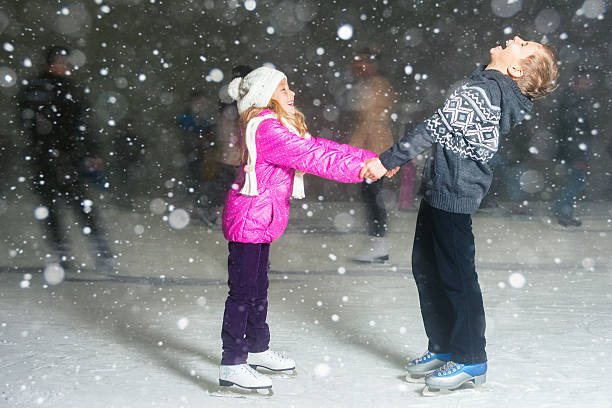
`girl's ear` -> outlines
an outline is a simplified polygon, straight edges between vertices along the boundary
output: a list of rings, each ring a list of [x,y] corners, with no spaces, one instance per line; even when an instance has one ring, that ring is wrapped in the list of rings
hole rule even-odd
[[[523,76],[524,72],[520,65],[516,64],[511,64],[507,69],[507,71],[508,75],[515,79],[517,79]]]

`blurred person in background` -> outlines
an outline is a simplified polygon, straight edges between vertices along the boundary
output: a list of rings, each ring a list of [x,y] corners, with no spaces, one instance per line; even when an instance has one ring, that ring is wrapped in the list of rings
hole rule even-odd
[[[216,211],[212,210],[215,205],[215,195],[212,186],[214,185],[217,171],[217,162],[214,158],[214,123],[208,112],[212,103],[203,91],[193,91],[190,96],[187,109],[177,117],[178,125],[182,130],[181,149],[186,162],[187,170],[187,185],[194,191],[194,200],[192,210],[195,216],[209,226],[213,226],[217,218]]]
[[[397,206],[399,211],[406,211],[415,210],[416,208],[414,204],[414,187],[416,179],[416,165],[411,161],[402,166],[400,170],[400,186],[398,196],[398,202]]]
[[[609,200],[612,200],[612,176],[611,172],[606,172],[606,174],[608,178],[608,183],[607,181],[608,188],[606,188],[605,192],[604,197]],[[606,151],[608,155],[609,159],[612,159],[612,140],[608,139],[606,147]]]
[[[47,257],[46,262],[60,262],[63,267],[72,267],[70,251],[67,242],[67,234],[70,229],[70,223],[63,227],[58,206],[63,202],[71,207],[77,217],[77,224],[83,234],[92,238],[95,249],[95,269],[100,272],[110,272],[114,265],[113,255],[99,221],[94,201],[88,195],[87,175],[98,174],[103,170],[104,163],[98,155],[98,147],[94,139],[95,133],[90,127],[91,110],[85,97],[83,87],[72,79],[72,67],[69,62],[69,49],[52,45],[46,49],[46,65],[38,77],[25,82],[18,97],[18,107],[25,132],[30,138],[27,148],[27,157],[34,171],[34,188],[40,199],[40,205],[48,210],[48,214],[43,213],[38,218],[44,220],[46,236],[53,252]]]
[[[591,73],[578,71],[570,82],[568,87],[559,99],[558,116],[556,135],[557,152],[555,159],[563,168],[565,173],[565,182],[552,206],[552,211],[559,224],[565,227],[572,226],[576,227],[582,224],[581,220],[574,216],[574,210],[576,206],[576,202],[585,188],[587,180],[591,142],[593,137],[589,109],[591,105],[590,99],[594,85],[594,79]]]
[[[391,127],[391,110],[394,100],[394,92],[388,80],[378,73],[377,67],[378,53],[365,49],[358,52],[353,58],[352,69],[359,81],[355,86],[355,100],[351,101],[357,114],[355,127],[349,144],[353,146],[379,154],[393,146],[393,139]],[[387,223],[387,214],[382,194],[383,182],[382,178],[377,181],[364,180],[361,185],[361,195],[365,206],[367,227],[370,240],[362,250],[353,257],[353,261],[367,263],[388,261],[389,255],[384,239],[388,228]]]
[[[512,137],[505,136],[500,144],[499,151],[489,163],[493,173],[492,185],[489,192],[483,199],[480,206],[479,211],[485,211],[500,208],[500,197],[508,201],[508,206],[504,209],[507,214],[524,216],[531,215],[533,212],[525,199],[525,195],[521,188],[520,176],[527,170],[526,158],[529,154],[529,129],[526,120],[516,125]]]
[[[236,104],[229,96],[220,98],[218,112],[216,120],[209,115],[211,102],[203,92],[196,91],[191,94],[189,106],[185,112],[178,117],[178,123],[184,134],[182,145],[183,154],[187,161],[188,179],[188,185],[195,189],[195,198],[194,209],[195,215],[209,227],[214,226],[219,217],[226,193],[232,185],[241,162],[242,154],[239,141],[240,136],[239,121],[239,116]],[[253,70],[250,66],[240,65],[232,68],[232,79],[245,76]]]
[[[147,173],[144,161],[146,151],[144,142],[144,138],[135,131],[136,127],[129,121],[124,121],[114,128],[114,134],[111,140],[111,144],[114,159],[111,166],[112,167],[107,176],[113,186],[112,191],[115,205],[121,206],[127,208],[134,208],[135,204],[134,198],[139,192],[137,186],[142,186]]]
[[[0,174],[5,175],[9,174],[10,169],[11,165],[11,158],[15,156],[12,151],[13,149],[10,142],[12,137],[8,134],[0,134]],[[3,193],[7,190],[7,181],[5,176],[0,182],[0,200],[6,198]],[[2,213],[2,207],[0,203],[0,213]]]
[[[235,178],[242,159],[242,150],[240,144],[240,138],[239,115],[236,102],[227,95],[227,98],[222,97],[219,102],[219,109],[215,127],[215,159],[218,161],[215,191],[215,204],[218,217],[219,208],[223,205],[226,193],[231,186]],[[232,69],[232,80],[239,77],[245,77],[254,69],[246,65],[238,65]]]

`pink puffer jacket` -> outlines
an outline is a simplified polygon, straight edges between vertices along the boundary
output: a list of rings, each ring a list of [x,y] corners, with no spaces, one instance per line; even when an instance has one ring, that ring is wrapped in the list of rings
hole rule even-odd
[[[269,243],[279,238],[287,227],[295,169],[308,173],[342,182],[353,183],[362,182],[359,173],[366,160],[377,156],[374,153],[321,138],[304,139],[292,133],[276,119],[264,119],[256,131],[256,146],[257,154],[255,169],[257,180],[258,196],[242,195],[240,191],[244,183],[244,173],[240,172],[232,189],[227,193],[222,219],[222,230],[227,241],[250,243]],[[274,113],[269,110],[264,110],[259,116]]]

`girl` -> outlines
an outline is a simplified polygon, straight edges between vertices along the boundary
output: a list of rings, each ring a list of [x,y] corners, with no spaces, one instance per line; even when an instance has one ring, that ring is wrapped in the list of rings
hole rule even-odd
[[[228,93],[236,101],[243,133],[243,161],[246,165],[227,195],[222,217],[222,227],[225,238],[229,241],[228,274],[229,295],[226,300],[222,329],[223,352],[219,375],[220,386],[235,385],[249,389],[272,388],[271,379],[251,368],[259,366],[276,371],[294,370],[296,362],[268,349],[270,336],[266,318],[267,313],[268,263],[270,243],[281,236],[287,225],[291,197],[304,198],[302,171],[339,181],[357,183],[364,180],[358,176],[366,160],[377,157],[374,153],[324,139],[311,137],[307,130],[303,114],[294,107],[294,92],[289,88],[286,76],[280,71],[266,67],[259,67],[243,78],[236,78],[229,84]]]

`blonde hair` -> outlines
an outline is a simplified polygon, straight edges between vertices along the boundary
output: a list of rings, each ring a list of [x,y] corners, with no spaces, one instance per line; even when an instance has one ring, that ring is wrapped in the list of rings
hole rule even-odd
[[[559,71],[555,49],[547,45],[541,45],[540,50],[529,56],[521,60],[520,64],[523,69],[523,75],[515,81],[523,94],[533,99],[543,98],[553,92],[558,86]]]
[[[307,133],[308,129],[306,125],[304,115],[296,108],[294,114],[291,114],[284,110],[278,101],[271,99],[267,107],[263,108],[255,107],[251,107],[244,111],[240,117],[239,123],[242,130],[241,151],[241,160],[242,164],[245,164],[247,160],[247,156],[246,143],[244,139],[246,126],[249,121],[257,116],[263,111],[267,109],[271,110],[275,112],[279,121],[282,123],[286,122],[295,128],[298,132],[299,136],[303,136]]]

